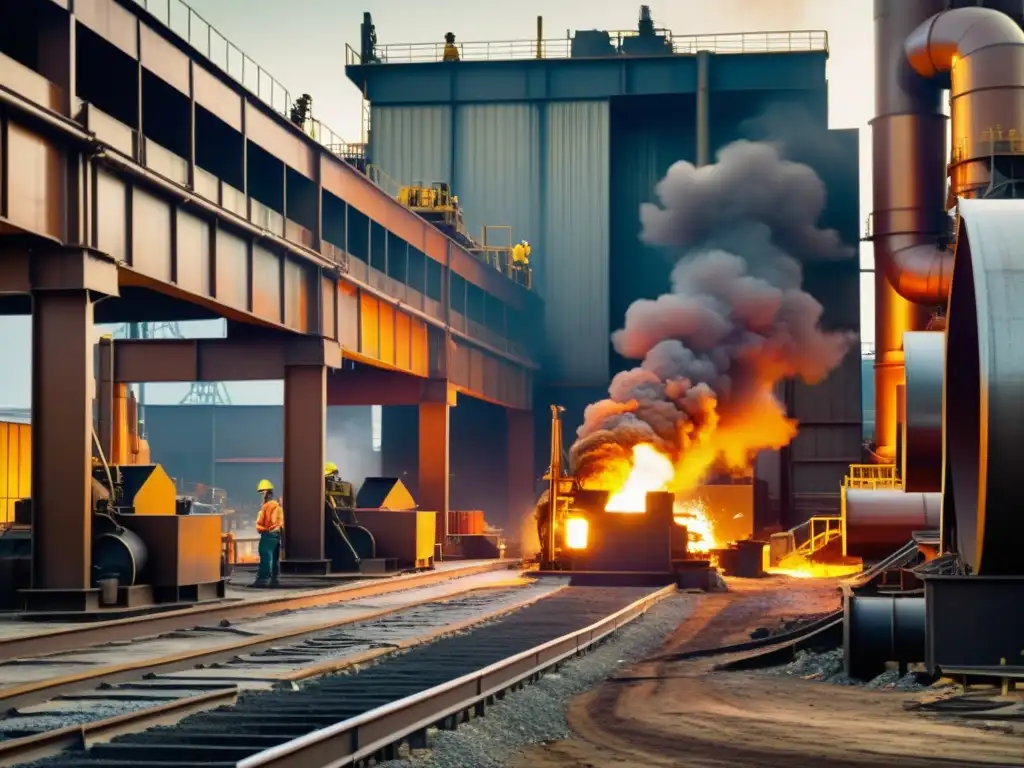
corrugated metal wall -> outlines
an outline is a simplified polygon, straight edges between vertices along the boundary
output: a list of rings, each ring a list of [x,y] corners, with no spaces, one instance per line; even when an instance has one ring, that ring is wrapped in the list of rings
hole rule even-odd
[[[450,180],[463,208],[470,236],[480,239],[483,225],[511,227],[511,232],[489,229],[488,243],[499,244],[527,239],[532,245],[535,289],[546,299],[546,337],[549,350],[543,375],[560,384],[579,386],[605,385],[608,377],[609,150],[609,109],[606,101],[542,103],[467,104],[454,108],[447,106],[374,107],[372,116],[371,161],[398,182]]]
[[[451,108],[447,106],[405,106],[401,107],[372,107],[371,118],[370,154],[373,163],[399,184],[409,184],[416,182],[451,181],[452,159]]]
[[[459,196],[470,237],[480,240],[482,226],[510,226],[513,240],[535,240],[537,235],[539,208],[538,194],[540,182],[538,108],[531,104],[460,105],[456,111],[455,134],[455,164],[453,191]],[[489,244],[507,245],[509,235],[507,231],[491,230],[488,239]]]
[[[609,183],[610,119],[608,101],[550,103],[546,107],[544,202],[545,208],[545,238],[543,251],[538,260],[541,274],[539,280],[545,298],[547,357],[545,361],[545,379],[562,386],[606,385],[609,377],[609,260],[610,256]]]

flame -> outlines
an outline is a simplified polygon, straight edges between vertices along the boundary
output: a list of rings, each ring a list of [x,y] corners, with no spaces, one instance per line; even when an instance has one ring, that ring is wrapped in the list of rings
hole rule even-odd
[[[617,488],[606,504],[605,511],[623,513],[643,513],[646,509],[646,493],[675,490],[679,472],[670,457],[649,443],[639,443],[632,448],[632,463],[614,462],[604,465],[602,475],[591,483],[594,487]],[[690,541],[689,550],[697,552],[707,552],[717,547],[711,520],[703,501],[697,499],[677,500],[674,506],[674,518],[676,523],[687,527]]]
[[[692,499],[685,501],[676,500],[674,511],[674,519],[676,524],[687,527],[689,541],[688,546],[689,551],[705,553],[721,547],[714,536],[714,527],[703,500],[699,499]]]
[[[632,464],[624,481],[618,486],[619,490],[610,497],[604,510],[611,512],[644,512],[646,508],[646,493],[667,490],[676,472],[671,459],[650,444],[642,443],[634,446],[632,453]]]

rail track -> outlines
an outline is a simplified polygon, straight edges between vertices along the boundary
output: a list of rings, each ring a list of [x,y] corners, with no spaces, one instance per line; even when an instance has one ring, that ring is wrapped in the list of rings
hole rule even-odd
[[[194,629],[55,655],[0,662],[0,709],[9,712],[0,722],[0,739],[29,734],[26,722],[42,722],[34,730],[49,730],[67,720],[89,719],[89,711],[117,710],[120,714],[134,707],[186,697],[198,692],[227,687],[257,688],[286,684],[362,662],[522,607],[564,588],[562,583],[537,583],[522,579],[510,581],[499,574],[483,574],[447,585],[422,588],[387,598],[347,602],[339,606],[272,615],[247,624],[198,626]]]
[[[0,661],[23,657],[61,653],[99,644],[132,640],[143,635],[151,635],[189,629],[200,623],[210,624],[246,620],[281,611],[299,610],[369,597],[378,597],[422,586],[427,586],[490,571],[515,569],[521,565],[519,561],[484,561],[465,567],[439,569],[435,571],[411,573],[386,578],[364,579],[340,585],[281,595],[271,592],[256,599],[233,599],[128,618],[58,628],[0,638]]]
[[[328,674],[283,686],[280,680],[260,690],[219,689],[196,693],[164,705],[57,732],[31,735],[0,745],[0,765],[10,765],[71,749],[39,764],[56,768],[101,768],[132,765],[141,768],[184,768],[188,766],[223,766],[289,768],[328,768],[393,757],[401,744],[423,745],[429,726],[453,727],[471,715],[481,715],[496,698],[541,676],[546,670],[577,654],[582,653],[674,591],[672,587],[660,590],[568,587],[477,627],[453,634],[458,627],[449,625],[441,637],[397,654],[391,653],[348,674]],[[279,659],[295,651],[280,650]],[[144,730],[160,723],[170,727]]]

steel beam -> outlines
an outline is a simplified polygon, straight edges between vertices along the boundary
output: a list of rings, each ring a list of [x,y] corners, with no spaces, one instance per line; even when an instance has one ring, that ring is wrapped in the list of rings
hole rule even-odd
[[[330,562],[324,559],[324,509],[325,503],[324,468],[325,464],[327,367],[321,365],[293,365],[286,368],[284,379],[284,500],[285,520],[283,569],[289,572],[327,573]]]
[[[87,290],[99,295],[117,296],[119,292],[117,266],[115,262],[103,253],[84,248],[62,248],[30,238],[8,239],[0,239],[0,293],[27,294],[37,290]]]
[[[314,337],[283,337],[279,338],[215,339],[187,340],[138,340],[116,341],[113,346],[113,381],[125,383],[150,382],[284,380],[289,366],[317,366],[327,368],[341,367],[341,351],[337,342]]]
[[[406,405],[435,402],[455,405],[457,396],[455,386],[444,380],[425,379],[408,373],[367,367],[356,370],[335,371],[328,377],[327,390],[327,403],[332,406],[356,406],[379,405],[383,406]]]
[[[450,418],[450,405],[446,402],[423,402],[419,406],[418,502],[421,509],[437,512],[438,540],[443,542],[448,533],[448,516],[450,493],[450,464],[449,460]]]

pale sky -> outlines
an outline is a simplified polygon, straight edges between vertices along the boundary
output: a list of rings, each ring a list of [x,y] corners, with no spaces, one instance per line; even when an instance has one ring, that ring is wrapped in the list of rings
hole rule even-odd
[[[536,38],[536,16],[544,16],[545,39],[562,38],[575,29],[635,29],[640,3],[635,0],[556,0],[520,0],[514,3],[488,3],[477,0],[369,0],[354,2],[333,0],[190,0],[190,6],[294,95],[309,92],[314,98],[314,115],[344,139],[357,141],[361,133],[361,96],[344,75],[346,44],[357,50],[363,11],[372,12],[380,44],[442,41],[445,32],[453,31],[461,42],[523,40]],[[652,13],[657,26],[670,28],[675,35],[798,30],[826,30],[829,35],[830,127],[861,129],[861,221],[870,211],[870,136],[868,124],[873,112],[873,25],[871,0],[653,0]],[[0,386],[0,406],[27,407],[29,396],[29,318],[0,318],[0,331],[9,341],[8,362],[23,375],[5,377]],[[238,403],[281,403],[281,382],[231,383],[231,398]],[[874,341],[873,294],[870,275],[861,275],[862,342],[870,344]],[[177,402],[187,390],[187,385],[160,384],[147,387],[149,402]],[[175,30],[189,28],[178,0],[170,0]],[[218,322],[187,329],[190,335],[220,335]],[[148,0],[149,6],[160,17],[166,18],[167,0]],[[872,268],[871,246],[861,246],[861,266]],[[204,39],[197,23],[193,21],[193,41]]]

